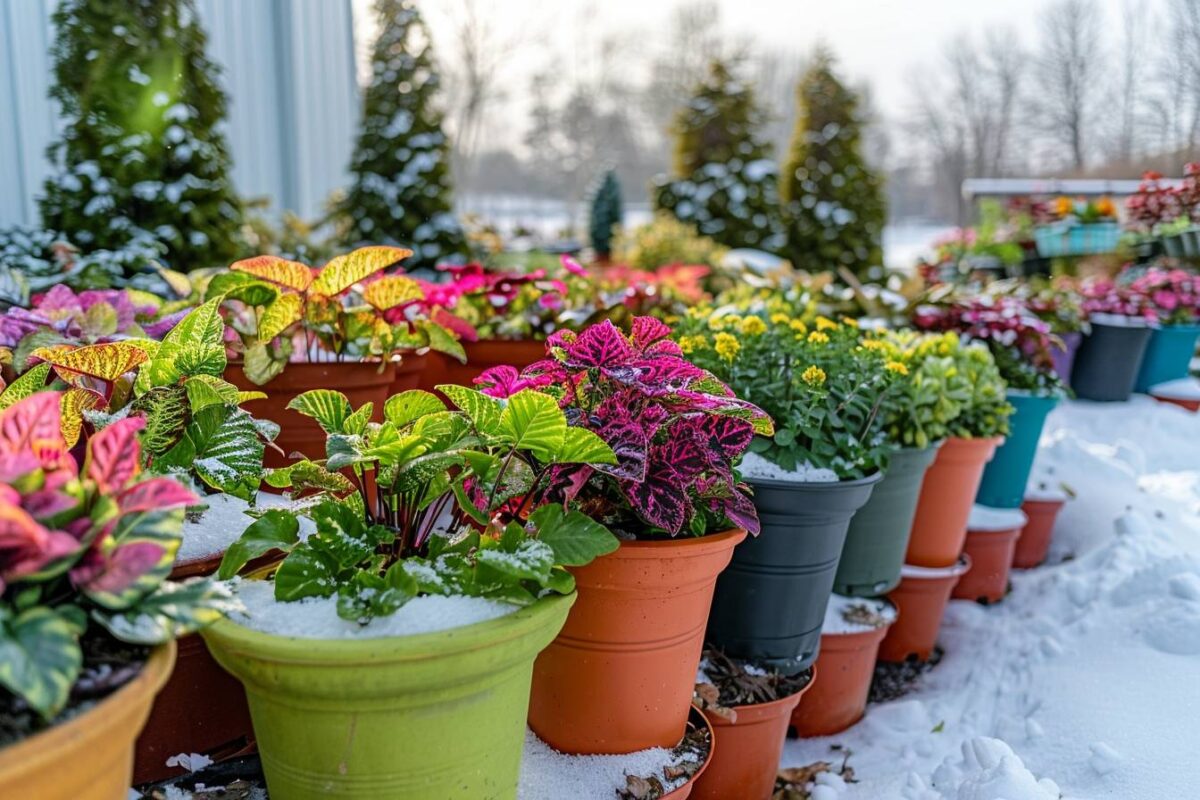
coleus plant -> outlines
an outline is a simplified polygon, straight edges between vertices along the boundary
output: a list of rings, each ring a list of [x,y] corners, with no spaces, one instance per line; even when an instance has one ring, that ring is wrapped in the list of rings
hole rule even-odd
[[[204,579],[167,582],[178,546],[185,507],[197,501],[193,494],[171,478],[142,476],[137,434],[145,422],[131,417],[114,423],[90,439],[81,470],[71,455],[59,424],[60,392],[39,392],[0,412],[0,687],[16,695],[47,720],[63,709],[83,665],[80,638],[103,629],[122,641],[151,646],[192,631],[217,618],[228,605],[228,592]]]
[[[443,265],[438,268],[449,276],[449,281],[441,286],[447,309],[465,324],[468,340],[486,339],[543,338],[563,325],[562,315],[582,298],[591,295],[590,275],[569,257],[562,257],[562,274],[554,277],[544,268],[525,270],[517,268],[501,268],[472,263],[464,265]]]
[[[591,431],[571,425],[553,397],[527,388],[501,401],[465,387],[445,385],[437,388],[458,407],[450,410],[436,395],[415,389],[389,398],[382,423],[371,423],[372,403],[353,409],[344,395],[333,390],[313,390],[296,397],[288,407],[315,419],[328,434],[325,460],[302,460],[267,475],[269,484],[308,498],[317,531],[301,542],[294,514],[268,510],[227,551],[218,574],[230,578],[250,560],[275,548],[288,553],[274,575],[275,597],[282,602],[336,594],[339,616],[362,622],[390,613],[421,594],[480,596],[528,605],[544,592],[571,593],[575,579],[562,567],[582,565],[616,548],[617,540],[607,529],[564,502],[551,499],[553,481],[562,474],[617,461],[612,449]]]
[[[627,335],[606,319],[579,332],[559,331],[547,339],[547,357],[520,372],[508,365],[487,370],[475,381],[490,397],[511,398],[534,389],[556,396],[572,427],[592,431],[616,453],[615,463],[598,463],[585,468],[554,468],[551,498],[577,504],[580,509],[625,538],[655,538],[686,533],[701,535],[734,524],[756,534],[760,528],[754,508],[734,468],[756,433],[768,437],[774,432],[770,418],[759,407],[739,399],[716,377],[685,359],[679,345],[669,339],[671,328],[655,318],[636,317]]]
[[[1160,323],[1167,325],[1195,325],[1200,323],[1200,276],[1180,268],[1168,269],[1156,266],[1152,266],[1133,277],[1129,285],[1130,291],[1141,295]]]
[[[268,255],[242,260],[211,277],[205,291],[206,301],[218,300],[232,338],[231,345],[244,362],[245,376],[260,386],[278,375],[289,362],[388,360],[398,351],[432,349],[466,360],[460,344],[447,328],[415,312],[425,297],[420,284],[408,276],[380,274],[413,253],[400,247],[375,246],[361,248],[334,258],[317,271],[302,263]],[[384,317],[392,311],[392,324]]]

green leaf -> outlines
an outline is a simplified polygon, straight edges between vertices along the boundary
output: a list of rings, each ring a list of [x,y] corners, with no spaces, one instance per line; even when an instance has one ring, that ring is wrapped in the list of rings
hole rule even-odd
[[[245,529],[240,538],[231,544],[226,551],[217,573],[217,577],[222,580],[227,580],[235,576],[246,563],[273,550],[290,551],[299,540],[299,523],[294,513],[278,509],[272,509],[267,511]]]
[[[340,586],[338,590],[337,613],[341,618],[364,624],[375,617],[390,615],[418,595],[417,583],[406,575],[397,563],[390,568],[384,577],[361,569],[349,582]]]
[[[408,390],[389,398],[386,402],[384,408],[384,415],[386,420],[392,423],[398,428],[402,428],[426,415],[445,412],[446,408],[444,403],[434,394],[421,390]]]
[[[283,468],[267,470],[264,475],[264,480],[270,487],[282,489],[291,488],[295,494],[308,490],[314,490],[333,493],[344,493],[354,488],[351,482],[342,474],[330,471],[321,465],[308,460],[301,460]]]
[[[216,489],[248,500],[256,492],[263,473],[262,463],[265,447],[258,435],[254,420],[247,412],[232,406],[215,405],[206,407],[194,414],[180,442],[159,459],[159,466],[173,466],[192,471],[206,484]]]
[[[455,385],[438,385],[437,390],[441,392],[457,407],[465,413],[479,433],[486,436],[494,436],[498,434],[503,407],[501,401],[469,388]]]
[[[243,356],[243,371],[249,381],[260,386],[267,383],[282,372],[286,365],[286,358],[275,357],[265,342],[257,342],[245,349]]]
[[[148,455],[157,457],[165,453],[177,444],[184,434],[188,423],[188,393],[182,385],[157,386],[134,400],[129,409],[134,413],[143,415],[147,425],[138,435],[143,449]]]
[[[165,581],[151,594],[143,598],[131,609],[118,613],[94,609],[91,616],[119,640],[136,644],[156,645],[194,632],[210,624],[231,611],[240,609],[240,603],[234,600],[227,585],[204,578],[192,578],[182,581]]]
[[[289,402],[287,408],[310,417],[317,421],[323,430],[329,434],[347,433],[345,426],[346,421],[352,414],[353,410],[346,396],[338,391],[326,389],[316,389],[302,393]]]
[[[24,700],[45,719],[50,719],[64,707],[82,666],[82,657],[78,641],[80,631],[74,624],[47,606],[36,606],[10,618],[0,618],[0,684]]]
[[[562,446],[554,460],[558,463],[601,464],[616,464],[616,457],[610,446],[598,435],[584,428],[571,426],[567,428]]]
[[[552,549],[545,543],[535,539],[524,539],[511,553],[498,548],[482,549],[476,554],[477,562],[511,579],[519,580],[531,580],[539,583],[547,579],[554,565],[554,554]]]
[[[566,511],[560,504],[549,504],[536,509],[528,519],[535,530],[537,539],[552,548],[555,564],[566,566],[584,566],[599,556],[616,551],[620,541],[604,526],[579,511]]]
[[[544,463],[551,463],[563,447],[568,428],[565,416],[554,398],[546,394],[531,390],[523,390],[508,398],[499,422],[499,431],[514,448],[527,450]]]
[[[416,323],[426,335],[431,350],[451,356],[464,365],[467,361],[467,355],[461,343],[447,328],[433,321],[426,320]]]
[[[186,316],[162,338],[165,343],[179,344],[186,346],[213,345],[223,345],[224,323],[220,315],[220,299],[214,299],[200,305]]]
[[[5,409],[33,394],[46,388],[46,383],[50,373],[51,365],[45,361],[36,365],[12,382],[0,395],[0,411]]]
[[[193,412],[198,411],[209,405],[219,404],[228,405],[240,405],[239,400],[240,394],[235,385],[214,376],[206,374],[199,374],[188,378],[183,384],[188,394],[189,403]]]
[[[369,401],[347,417],[342,427],[346,433],[360,435],[366,432],[368,425],[371,421],[372,416],[374,409],[374,403]]]

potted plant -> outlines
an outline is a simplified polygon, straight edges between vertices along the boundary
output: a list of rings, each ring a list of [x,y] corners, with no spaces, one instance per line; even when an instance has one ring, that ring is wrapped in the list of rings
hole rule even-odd
[[[310,389],[337,386],[357,404],[373,402],[377,418],[394,380],[396,355],[432,349],[461,356],[461,347],[448,329],[419,315],[389,323],[384,315],[419,303],[424,297],[419,283],[403,275],[379,275],[412,253],[400,247],[364,247],[333,258],[319,270],[269,254],[235,262],[229,269],[210,276],[203,293],[207,301],[219,301],[233,357],[224,378],[241,390],[269,389],[257,412],[281,426],[278,442],[283,454],[321,452],[325,436],[312,420],[288,410],[290,400]],[[281,454],[268,453],[268,466],[283,466],[287,461]]]
[[[1147,393],[1156,385],[1187,377],[1200,335],[1200,278],[1193,273],[1180,268],[1170,269],[1152,266],[1132,280],[1130,290],[1142,295],[1157,317],[1158,325],[1151,334],[1135,383],[1135,391]]]
[[[958,350],[963,346],[955,332],[920,334],[911,331],[888,332],[863,340],[863,346],[878,348],[892,364],[900,364],[899,378],[886,398],[882,411],[883,429],[890,452],[888,470],[850,522],[834,582],[834,591],[844,595],[875,597],[886,593],[898,584],[923,478],[949,432],[949,427],[971,395],[966,375],[958,369]]]
[[[1084,338],[1077,353],[1071,380],[1071,388],[1080,399],[1102,401],[1127,401],[1133,390],[1152,332],[1155,312],[1143,295],[1108,278],[1094,278],[1082,282],[1080,290],[1084,299],[1083,307],[1089,314],[1091,330]]]
[[[1064,276],[1051,279],[1036,278],[1027,283],[1017,284],[1020,297],[1029,311],[1049,326],[1049,331],[1057,338],[1050,341],[1049,346],[1054,371],[1064,385],[1069,382],[1075,356],[1083,336],[1089,329],[1087,314],[1082,307],[1082,299],[1075,287],[1073,280]]]
[[[82,467],[77,466],[62,435],[59,392],[37,392],[0,412],[1,514],[5,521],[5,542],[0,558],[0,641],[5,668],[0,671],[0,701],[17,735],[0,746],[0,794],[6,797],[36,797],[48,800],[109,799],[124,796],[130,783],[134,743],[155,695],[171,672],[175,654],[172,639],[215,620],[228,606],[228,593],[203,578],[179,583],[166,581],[176,551],[185,507],[195,502],[194,495],[170,478],[142,476],[137,433],[144,423],[136,418],[117,421],[89,439]]]
[[[706,322],[698,313],[679,329],[680,341],[699,365],[711,370],[740,396],[764,409],[777,422],[773,436],[758,435],[740,469],[749,483],[763,528],[762,535],[743,542],[735,551],[730,568],[719,578],[707,635],[713,645],[734,657],[764,661],[785,671],[805,670],[816,659],[822,622],[851,517],[866,502],[886,466],[889,449],[882,431],[884,407],[889,390],[907,368],[878,348],[863,347],[859,331],[851,319],[840,323],[818,315],[810,324],[769,307],[758,313],[711,315]]]
[[[772,423],[760,409],[738,398],[721,382],[683,357],[681,347],[669,339],[670,328],[656,319],[637,316],[626,334],[608,320],[578,332],[560,331],[547,338],[547,358],[521,372],[499,367],[478,379],[485,392],[503,397],[531,384],[555,395],[573,424],[597,433],[617,453],[617,464],[601,464],[559,479],[557,492],[615,532],[622,539],[617,550],[573,571],[580,597],[560,636],[537,658],[530,710],[530,726],[546,743],[565,753],[628,753],[652,747],[674,747],[684,734],[716,575],[728,564],[734,545],[758,529],[756,513],[734,468],[756,431],[769,436]]]
[[[386,402],[382,423],[371,423],[371,406],[353,407],[344,393],[313,389],[292,400],[292,409],[313,419],[327,432],[326,459],[298,461],[267,476],[274,485],[308,497],[317,531],[301,541],[294,514],[268,510],[225,555],[219,575],[229,578],[255,556],[276,548],[287,553],[269,581],[243,580],[238,592],[249,610],[204,633],[215,658],[245,685],[270,793],[281,800],[321,796],[442,798],[515,798],[533,658],[560,629],[574,598],[575,581],[564,565],[581,565],[617,546],[606,528],[561,502],[547,501],[554,483],[586,465],[614,464],[614,453],[597,435],[569,423],[554,398],[527,388],[502,401],[459,386],[438,387],[459,407],[451,412],[436,395],[413,389]]]
[[[1050,202],[1035,205],[1034,211],[1036,224],[1034,232],[1038,253],[1043,257],[1074,256],[1113,252],[1116,248],[1120,235],[1120,226],[1117,220],[1117,208],[1110,198],[1102,197],[1095,200],[1075,199],[1061,196]]]

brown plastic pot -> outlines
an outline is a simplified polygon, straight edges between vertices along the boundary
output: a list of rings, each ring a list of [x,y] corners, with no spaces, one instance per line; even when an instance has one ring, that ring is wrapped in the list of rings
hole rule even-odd
[[[655,747],[676,747],[685,732],[716,576],[729,564],[734,546],[747,536],[744,530],[737,529],[700,537],[684,537],[663,541],[623,541],[617,551],[571,571],[576,577],[578,598],[560,635],[538,657],[534,667],[529,723],[540,738],[559,752],[574,754],[624,754]]]
[[[692,708],[689,714],[689,725],[708,730],[709,749],[706,757],[696,772],[682,785],[662,796],[661,800],[685,800],[694,796],[693,791],[713,762],[716,752],[716,738],[713,726],[706,716],[696,708]]]
[[[511,340],[497,339],[484,339],[474,342],[462,342],[468,360],[464,365],[451,358],[444,358],[444,383],[472,386],[475,378],[486,369],[501,365],[511,365],[519,370],[546,357],[545,341],[526,339]]]
[[[146,719],[155,695],[170,675],[175,658],[175,643],[169,643],[154,649],[138,676],[90,709],[45,731],[0,749],[0,797],[8,800],[126,800],[131,785],[134,740]]]
[[[1021,508],[1028,520],[1021,532],[1014,551],[1012,567],[1025,569],[1035,567],[1044,562],[1052,539],[1053,530],[1056,519],[1066,500],[1061,499],[1046,500],[1026,499]]]
[[[396,394],[421,387],[425,371],[429,365],[431,353],[423,354],[417,354],[413,352],[404,353],[400,361],[395,365],[395,378],[388,392],[389,397]]]
[[[732,721],[716,714],[708,718],[713,730],[714,754],[706,771],[696,783],[691,796],[694,800],[771,800],[790,717],[803,695],[814,686],[814,678],[811,674],[808,683],[795,694],[770,702],[732,707],[735,717]]]
[[[1010,572],[1018,539],[1025,522],[1022,514],[1021,522],[1010,527],[995,527],[984,529],[973,528],[968,531],[965,547],[965,554],[970,557],[971,567],[961,578],[952,591],[952,598],[974,600],[984,603],[993,603],[1001,601],[1007,592]]]
[[[267,448],[264,460],[266,467],[277,468],[292,462],[291,454],[297,452],[314,459],[324,458],[326,435],[315,420],[286,408],[293,398],[312,389],[336,389],[346,395],[352,407],[357,408],[369,401],[374,403],[373,420],[382,421],[383,407],[395,378],[396,365],[374,362],[332,362],[328,363],[289,363],[281,374],[262,386],[252,383],[245,375],[239,363],[230,363],[225,372],[224,378],[242,391],[264,391],[269,397],[247,403],[248,409],[256,418],[271,420],[280,425],[280,432],[275,444],[284,451],[282,455],[273,448]]]
[[[943,616],[954,586],[971,565],[970,557],[965,555],[953,566],[941,568],[918,567],[907,565],[903,568],[900,585],[888,594],[888,599],[897,607],[898,617],[886,634],[879,646],[878,660],[889,662],[927,661],[935,648]]]
[[[791,716],[791,725],[800,737],[811,737],[833,735],[849,728],[864,716],[880,644],[894,622],[871,630],[849,633],[823,633],[816,669],[822,679],[803,698]]]
[[[981,481],[984,468],[1004,438],[1000,437],[969,439],[952,437],[945,441],[924,477],[904,564],[931,567],[949,567],[956,563],[963,549],[968,519]]]

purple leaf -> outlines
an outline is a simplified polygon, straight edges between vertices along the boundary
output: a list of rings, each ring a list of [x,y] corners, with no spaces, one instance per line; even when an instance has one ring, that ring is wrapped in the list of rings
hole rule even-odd
[[[703,444],[716,450],[724,460],[730,461],[741,455],[749,446],[754,434],[753,426],[748,422],[739,418],[708,415],[696,415],[683,421]]]
[[[661,321],[652,317],[640,316],[633,319],[631,327],[631,339],[634,346],[641,352],[651,345],[670,336],[671,328]]]
[[[574,342],[567,347],[565,363],[571,367],[588,369],[604,367],[611,368],[623,366],[633,359],[635,353],[629,342],[617,327],[609,319],[585,329]]]
[[[643,520],[674,535],[680,531],[688,515],[689,508],[685,487],[671,467],[662,464],[657,469],[649,471],[643,481],[620,481],[621,488],[635,510]]]

